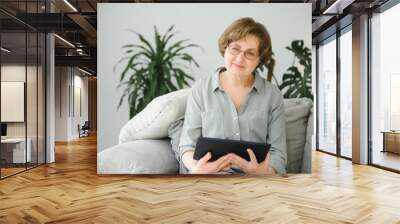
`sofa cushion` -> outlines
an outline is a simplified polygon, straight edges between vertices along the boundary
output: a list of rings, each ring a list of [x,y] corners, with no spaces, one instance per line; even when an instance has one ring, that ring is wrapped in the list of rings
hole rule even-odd
[[[173,122],[184,117],[187,98],[190,90],[188,89],[184,89],[169,93],[154,99],[139,113],[124,125],[120,132],[119,139],[119,143],[121,143],[143,139],[158,139],[167,137],[168,133],[168,126]]]
[[[160,140],[139,140],[125,143],[114,146],[98,153],[97,161],[98,173],[101,174],[171,174],[178,173],[179,169],[178,161],[175,159],[174,154],[171,149],[171,145],[169,139],[162,139]]]
[[[303,164],[303,160],[304,154],[309,155],[309,151],[305,152],[305,150],[310,150],[306,146],[310,147],[310,145],[306,144],[307,140],[307,134],[309,118],[311,110],[313,104],[311,100],[306,98],[297,98],[293,99],[284,99],[285,110],[286,120],[287,142],[287,164],[286,168],[288,173],[299,173],[303,171],[303,165],[309,165],[312,161],[305,161],[305,164]],[[305,159],[309,160],[308,155]]]

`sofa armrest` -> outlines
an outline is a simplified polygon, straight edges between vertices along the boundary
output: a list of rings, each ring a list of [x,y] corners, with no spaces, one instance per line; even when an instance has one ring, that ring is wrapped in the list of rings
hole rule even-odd
[[[303,157],[302,168],[301,172],[304,173],[311,173],[312,171],[312,137],[314,132],[313,127],[314,129],[313,107],[310,108],[310,113],[308,118],[307,127],[306,142],[304,148]]]

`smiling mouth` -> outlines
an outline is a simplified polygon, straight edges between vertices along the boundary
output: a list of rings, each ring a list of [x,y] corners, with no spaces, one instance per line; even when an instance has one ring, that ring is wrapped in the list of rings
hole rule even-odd
[[[243,68],[245,67],[240,65],[234,64],[232,65],[235,65],[236,67]]]

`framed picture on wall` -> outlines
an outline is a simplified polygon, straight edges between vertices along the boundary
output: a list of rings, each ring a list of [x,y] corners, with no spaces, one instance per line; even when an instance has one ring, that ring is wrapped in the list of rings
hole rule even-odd
[[[25,82],[1,82],[1,122],[24,122],[24,110],[25,90]]]

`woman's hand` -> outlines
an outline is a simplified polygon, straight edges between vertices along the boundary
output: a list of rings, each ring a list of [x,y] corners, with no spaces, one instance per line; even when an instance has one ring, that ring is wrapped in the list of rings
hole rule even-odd
[[[276,174],[276,173],[273,168],[269,166],[270,160],[270,153],[268,152],[264,161],[260,163],[258,163],[256,157],[254,153],[251,149],[247,149],[247,151],[250,157],[250,161],[248,161],[237,155],[233,154],[231,155],[233,158],[232,163],[240,167],[241,170],[247,174],[258,174],[256,175],[265,174]]]
[[[208,162],[211,158],[211,153],[209,152],[201,158],[196,164],[191,171],[192,174],[211,174],[216,173],[230,165],[232,161],[232,155],[228,154],[219,158],[218,160],[212,162]]]

